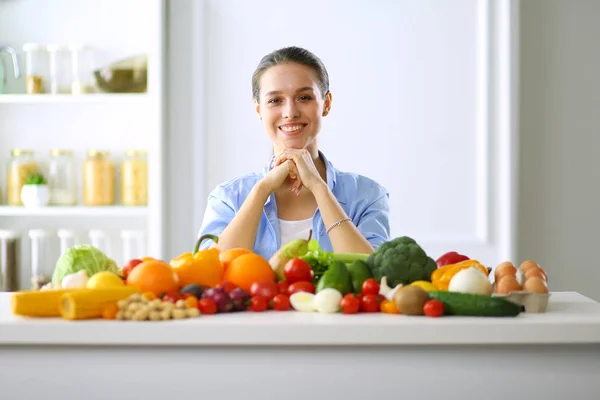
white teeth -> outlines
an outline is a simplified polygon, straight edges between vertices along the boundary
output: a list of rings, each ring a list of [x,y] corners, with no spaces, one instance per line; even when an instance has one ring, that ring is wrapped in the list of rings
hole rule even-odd
[[[302,127],[302,125],[297,125],[293,126],[283,126],[280,128],[284,131],[289,132],[300,130]]]

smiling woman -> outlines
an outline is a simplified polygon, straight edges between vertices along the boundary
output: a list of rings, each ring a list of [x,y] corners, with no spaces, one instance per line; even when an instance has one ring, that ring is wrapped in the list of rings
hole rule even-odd
[[[252,89],[255,111],[273,145],[273,155],[261,172],[251,173],[232,179],[217,186],[210,194],[199,236],[210,233],[220,237],[217,246],[223,251],[233,248],[247,248],[268,259],[285,243],[298,238],[307,238],[311,233],[325,251],[353,253],[370,253],[389,238],[389,193],[385,188],[373,180],[361,175],[337,170],[318,147],[318,137],[321,131],[323,119],[331,110],[332,101],[327,70],[319,58],[307,50],[296,47],[287,47],[273,52],[263,57],[252,77]],[[211,242],[203,242],[202,248],[208,247]]]

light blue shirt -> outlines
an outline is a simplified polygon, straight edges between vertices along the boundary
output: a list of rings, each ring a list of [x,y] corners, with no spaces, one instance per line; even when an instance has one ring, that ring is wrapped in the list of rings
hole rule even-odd
[[[322,152],[318,152],[321,158],[325,162],[327,183],[330,189],[348,216],[359,230],[375,249],[383,243],[390,240],[389,213],[389,193],[384,187],[371,179],[354,173],[342,172],[336,169],[331,162],[326,159]],[[198,237],[207,234],[220,235],[238,212],[254,185],[269,172],[273,156],[260,173],[251,173],[225,182],[217,186],[209,195],[202,225]],[[266,201],[258,227],[253,251],[268,260],[281,247],[281,241],[277,207],[274,194],[271,194]],[[318,208],[313,216],[312,231],[312,238],[317,240],[325,251],[333,251],[332,246]],[[213,242],[207,239],[202,242],[200,249],[208,248]]]

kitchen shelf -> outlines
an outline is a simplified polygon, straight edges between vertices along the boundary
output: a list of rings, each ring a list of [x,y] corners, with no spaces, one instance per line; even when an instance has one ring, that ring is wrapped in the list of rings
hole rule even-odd
[[[80,95],[58,94],[4,94],[0,95],[0,104],[61,104],[66,103],[70,104],[77,103],[102,103],[125,102],[123,103],[142,101],[146,100],[149,96],[145,93],[123,94],[107,94],[100,93],[96,94],[84,94]]]
[[[38,217],[45,216],[54,217],[52,216],[69,217],[83,216],[88,217],[146,217],[148,214],[148,207],[134,206],[136,207],[124,206],[107,206],[101,207],[79,206],[50,206],[38,208],[30,208],[15,206],[0,206],[0,216],[34,216]]]

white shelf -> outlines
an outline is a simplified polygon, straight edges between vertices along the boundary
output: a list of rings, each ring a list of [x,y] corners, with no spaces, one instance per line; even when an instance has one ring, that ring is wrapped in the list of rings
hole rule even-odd
[[[107,94],[100,93],[96,94],[83,94],[79,95],[59,94],[0,94],[0,104],[44,104],[48,103],[53,104],[93,103],[134,102],[143,101],[148,98],[147,93],[117,94]]]
[[[28,208],[16,206],[0,206],[0,216],[34,216],[38,217],[45,216],[59,216],[64,217],[75,216],[98,217],[144,217],[148,215],[148,207],[109,206],[101,207],[79,206],[50,206],[38,208]]]

